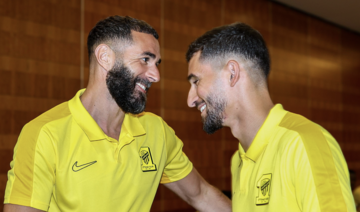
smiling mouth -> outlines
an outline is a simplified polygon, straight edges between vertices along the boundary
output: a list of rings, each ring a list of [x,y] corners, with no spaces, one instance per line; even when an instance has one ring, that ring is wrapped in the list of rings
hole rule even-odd
[[[146,92],[146,88],[143,84],[139,83],[136,83],[136,85],[137,85],[145,92]]]
[[[205,104],[200,108],[200,112],[203,112],[205,110],[206,106],[206,104]]]

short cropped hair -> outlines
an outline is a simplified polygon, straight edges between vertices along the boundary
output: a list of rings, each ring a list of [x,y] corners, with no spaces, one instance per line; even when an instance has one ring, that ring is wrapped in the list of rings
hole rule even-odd
[[[123,41],[132,42],[132,38],[131,31],[135,31],[145,33],[152,35],[158,40],[159,37],[155,29],[154,29],[148,24],[144,21],[140,20],[127,16],[123,17],[124,16],[112,16],[98,22],[95,26],[90,32],[88,36],[87,43],[89,62],[94,51],[94,47],[103,42],[110,42],[118,39]]]
[[[261,70],[263,77],[267,79],[270,69],[270,56],[264,40],[260,33],[244,23],[235,23],[223,26],[212,29],[191,43],[186,54],[186,59],[188,63],[196,52],[200,52],[200,61],[207,61],[213,59],[225,58],[230,55],[238,55],[244,59],[252,62],[254,68]]]

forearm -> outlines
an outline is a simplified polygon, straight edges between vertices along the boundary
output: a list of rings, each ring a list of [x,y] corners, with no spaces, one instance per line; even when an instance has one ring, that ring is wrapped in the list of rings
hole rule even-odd
[[[231,200],[226,196],[218,189],[208,184],[207,186],[203,186],[202,190],[203,190],[201,194],[196,198],[191,200],[189,200],[189,204],[191,205],[199,211],[202,212],[228,212],[232,211],[231,208]]]
[[[226,212],[231,211],[231,203],[230,199],[225,196],[221,191],[216,188],[212,186],[203,179],[196,170],[194,167],[193,170],[185,178],[175,182],[169,183],[164,185],[178,195],[189,204],[191,205],[199,211],[214,212]]]
[[[3,211],[6,212],[41,212],[43,211],[33,208],[19,205],[9,204],[4,204],[4,206]]]

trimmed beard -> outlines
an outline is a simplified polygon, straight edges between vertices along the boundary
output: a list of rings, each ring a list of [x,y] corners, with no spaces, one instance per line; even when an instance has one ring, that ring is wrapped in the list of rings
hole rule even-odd
[[[211,95],[206,98],[207,102],[207,104],[206,111],[207,115],[206,117],[202,119],[203,123],[203,130],[208,134],[212,134],[223,127],[223,120],[224,116],[223,115],[226,104],[226,100],[218,98],[217,99],[215,95]]]
[[[131,69],[117,62],[116,62],[113,68],[109,70],[106,77],[106,81],[107,87],[112,97],[120,108],[126,113],[138,114],[144,111],[146,106],[147,98],[147,92],[152,84],[149,81],[141,78],[139,76],[135,77]],[[146,93],[144,93],[135,89],[136,85],[138,82],[142,84],[146,87]]]

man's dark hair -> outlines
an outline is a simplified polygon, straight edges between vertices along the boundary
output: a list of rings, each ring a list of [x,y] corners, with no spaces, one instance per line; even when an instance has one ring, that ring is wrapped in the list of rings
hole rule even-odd
[[[155,29],[153,29],[150,25],[143,21],[128,16],[122,17],[124,16],[112,16],[98,22],[95,26],[90,32],[88,36],[87,43],[88,52],[89,60],[90,61],[91,56],[94,51],[94,46],[103,42],[111,41],[113,40],[120,39],[125,41],[132,42],[131,30],[135,31],[145,33],[152,35],[158,40],[159,37]]]
[[[235,23],[223,26],[212,29],[191,43],[186,54],[187,63],[188,63],[196,52],[200,51],[200,56],[199,60],[203,61],[209,59],[219,57],[224,57],[229,54],[235,54],[240,56],[247,60],[252,61],[256,68],[262,70],[263,75],[266,79],[270,70],[270,59],[268,50],[264,41],[260,33],[244,23]]]

